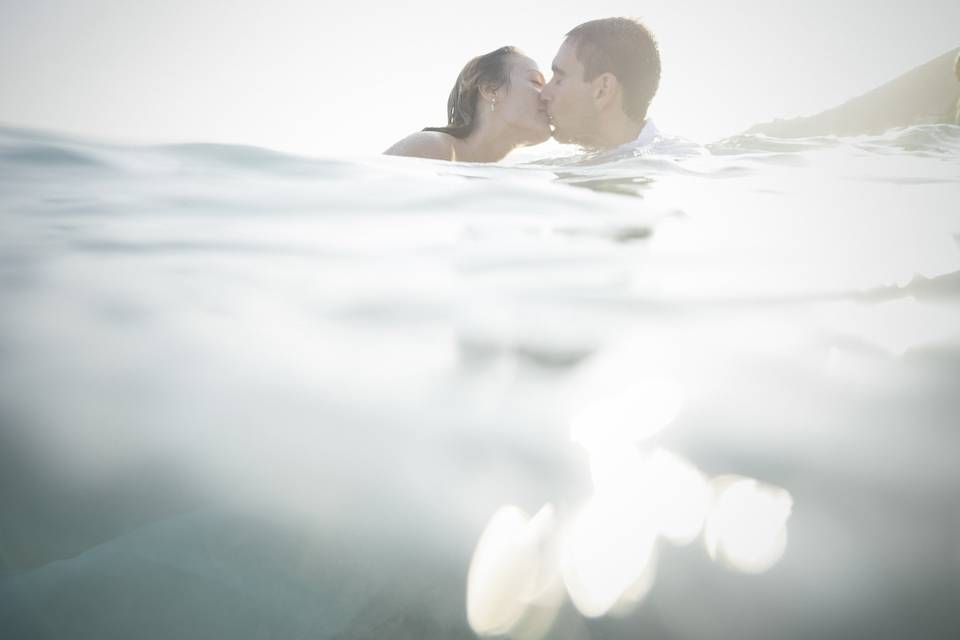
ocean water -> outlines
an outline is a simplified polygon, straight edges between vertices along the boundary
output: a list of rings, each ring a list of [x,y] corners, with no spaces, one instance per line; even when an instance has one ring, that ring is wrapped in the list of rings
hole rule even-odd
[[[501,166],[484,166],[387,157],[305,158],[252,147],[204,144],[125,146],[12,128],[0,129],[0,638],[441,638],[509,635],[515,638],[665,638],[956,637],[960,627],[960,238],[960,127],[930,125],[865,138],[784,140],[743,135],[702,148],[665,144],[619,159],[543,158],[534,150]]]

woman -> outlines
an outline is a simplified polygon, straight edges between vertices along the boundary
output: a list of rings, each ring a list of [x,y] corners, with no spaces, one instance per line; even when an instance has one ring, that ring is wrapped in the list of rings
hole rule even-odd
[[[545,81],[535,62],[513,47],[503,47],[469,61],[459,75],[448,100],[448,126],[428,128],[407,137],[390,147],[384,154],[467,162],[497,162],[516,147],[541,143],[548,139],[551,133],[546,112],[540,101],[540,93]]]

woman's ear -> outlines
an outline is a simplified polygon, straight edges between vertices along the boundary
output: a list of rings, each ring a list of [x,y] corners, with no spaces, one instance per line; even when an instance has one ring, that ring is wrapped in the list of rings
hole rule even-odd
[[[481,84],[479,90],[481,99],[487,102],[496,101],[500,97],[498,88],[491,84]]]

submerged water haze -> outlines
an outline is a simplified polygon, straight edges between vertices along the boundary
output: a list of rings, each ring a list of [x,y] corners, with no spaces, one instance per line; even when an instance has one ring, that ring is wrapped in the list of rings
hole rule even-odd
[[[386,157],[347,160],[297,157],[259,148],[221,145],[119,146],[12,128],[0,129],[0,622],[15,637],[464,637],[506,633],[518,638],[649,637],[951,637],[960,624],[954,603],[960,578],[960,476],[955,463],[960,365],[960,127],[930,125],[870,137],[785,140],[738,136],[698,150],[664,145],[637,156],[590,163],[530,158],[497,167]]]

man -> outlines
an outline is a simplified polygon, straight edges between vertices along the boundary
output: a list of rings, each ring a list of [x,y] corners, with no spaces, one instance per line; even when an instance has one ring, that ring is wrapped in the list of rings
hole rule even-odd
[[[569,31],[552,64],[553,76],[540,95],[554,128],[553,135],[560,142],[577,144],[591,149],[606,150],[631,143],[636,144],[648,141],[655,136],[653,125],[647,119],[647,111],[659,85],[661,65],[657,42],[644,25],[634,19],[618,17],[589,21]]]

